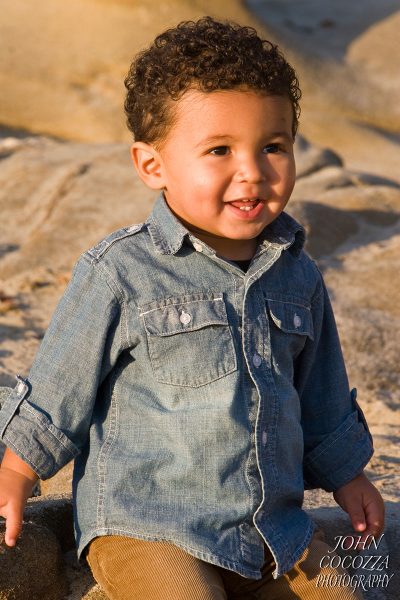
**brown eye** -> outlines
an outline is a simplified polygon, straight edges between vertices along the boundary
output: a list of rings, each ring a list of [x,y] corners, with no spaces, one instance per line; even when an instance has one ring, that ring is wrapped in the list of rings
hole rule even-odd
[[[279,148],[280,149],[278,144],[267,144],[263,149],[263,153],[267,153],[265,154],[271,153],[275,153],[279,152]]]
[[[209,152],[212,154],[218,156],[223,156],[229,153],[229,147],[227,146],[220,146],[218,147],[214,148]]]

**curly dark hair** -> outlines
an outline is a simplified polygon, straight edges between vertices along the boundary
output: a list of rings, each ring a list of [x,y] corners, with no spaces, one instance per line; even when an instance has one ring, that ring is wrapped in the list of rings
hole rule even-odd
[[[197,21],[185,21],[157,36],[152,45],[138,54],[134,60],[125,81],[127,92],[125,107],[128,127],[133,133],[135,140],[157,145],[161,145],[174,121],[173,101],[177,101],[188,89],[196,89],[205,92],[234,89],[252,90],[262,93],[287,97],[293,105],[293,137],[296,133],[300,111],[299,102],[301,92],[295,71],[288,63],[276,45],[259,37],[255,29],[230,22],[221,22],[207,16]]]

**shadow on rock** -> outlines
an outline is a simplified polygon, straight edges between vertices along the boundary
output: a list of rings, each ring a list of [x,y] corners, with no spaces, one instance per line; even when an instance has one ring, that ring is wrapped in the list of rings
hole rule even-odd
[[[337,248],[355,236],[363,223],[384,228],[396,224],[400,218],[398,213],[390,211],[368,210],[370,209],[353,211],[340,209],[316,202],[308,201],[297,201],[290,205],[288,212],[305,227],[307,234],[306,248],[312,257],[317,259],[334,253]],[[390,231],[386,232],[382,230],[382,234],[378,239],[383,240],[392,236]],[[356,245],[363,245],[363,240],[357,240]]]

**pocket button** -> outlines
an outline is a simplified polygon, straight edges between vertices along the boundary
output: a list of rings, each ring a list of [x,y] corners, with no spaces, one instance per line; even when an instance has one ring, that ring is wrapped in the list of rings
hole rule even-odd
[[[187,325],[191,322],[191,316],[190,314],[185,312],[186,311],[182,311],[180,316],[179,319],[182,324]]]
[[[256,352],[253,356],[252,361],[254,366],[257,368],[261,365],[262,361],[262,357],[258,354]]]
[[[296,314],[295,313],[293,320],[293,321],[295,328],[299,328],[301,326],[302,322],[302,320],[300,316]]]

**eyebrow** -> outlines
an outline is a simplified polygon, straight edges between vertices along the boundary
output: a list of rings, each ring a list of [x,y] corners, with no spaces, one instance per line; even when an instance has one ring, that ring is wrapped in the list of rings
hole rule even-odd
[[[221,142],[228,142],[234,139],[233,137],[228,134],[219,134],[212,136],[200,141],[195,147],[197,148],[200,147],[209,146],[217,143],[221,145]],[[264,137],[275,139],[276,138],[283,138],[289,141],[293,141],[292,135],[285,131],[278,131],[269,133]]]
[[[269,137],[273,138],[277,138],[282,137],[288,140],[293,141],[293,136],[287,132],[285,131],[278,131],[276,132],[272,132],[270,135],[269,133]]]
[[[221,141],[228,141],[233,140],[233,137],[229,135],[219,134],[221,135],[216,135],[212,136],[200,141],[196,146],[197,147],[207,146],[212,145],[218,142],[221,143]]]

